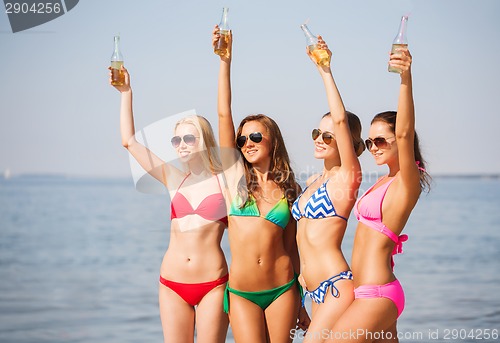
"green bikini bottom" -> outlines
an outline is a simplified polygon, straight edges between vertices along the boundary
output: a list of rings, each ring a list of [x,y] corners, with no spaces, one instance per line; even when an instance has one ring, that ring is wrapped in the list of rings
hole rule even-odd
[[[229,313],[229,292],[244,298],[254,303],[264,310],[273,302],[284,293],[288,290],[296,283],[298,287],[301,298],[303,295],[302,288],[297,280],[297,275],[290,281],[286,284],[272,289],[252,292],[248,291],[242,291],[234,289],[229,287],[229,281],[226,285],[224,296],[223,308],[225,313]]]

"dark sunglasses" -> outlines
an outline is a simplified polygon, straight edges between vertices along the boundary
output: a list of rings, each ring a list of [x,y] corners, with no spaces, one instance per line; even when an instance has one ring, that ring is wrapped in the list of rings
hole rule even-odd
[[[180,146],[182,139],[187,145],[194,146],[195,144],[195,142],[197,137],[191,134],[187,134],[182,137],[178,136],[176,136],[172,137],[171,142],[173,147],[176,148]]]
[[[368,150],[370,150],[374,144],[377,148],[382,149],[384,149],[391,145],[384,137],[377,137],[373,139],[369,138],[365,140],[365,143]],[[394,136],[393,137],[389,137],[386,139],[394,138]]]
[[[328,132],[323,132],[319,129],[313,129],[312,132],[312,139],[315,140],[321,135],[322,139],[326,145],[330,144],[333,139],[335,139],[334,135],[332,133]]]
[[[262,141],[263,137],[262,133],[259,132],[249,133],[248,137],[251,141],[255,143],[259,143]],[[236,142],[238,148],[241,148],[246,144],[247,140],[247,136],[242,136],[244,135],[237,137]]]

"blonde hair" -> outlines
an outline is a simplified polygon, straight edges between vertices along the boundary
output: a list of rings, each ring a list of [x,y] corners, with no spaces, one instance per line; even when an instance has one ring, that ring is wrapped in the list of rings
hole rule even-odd
[[[197,115],[192,115],[184,118],[178,121],[175,126],[174,131],[181,125],[186,124],[190,124],[194,126],[200,134],[199,141],[200,139],[200,145],[204,148],[199,153],[206,169],[210,171],[213,174],[217,174],[222,172],[222,165],[217,144],[215,138],[211,124],[205,117]]]

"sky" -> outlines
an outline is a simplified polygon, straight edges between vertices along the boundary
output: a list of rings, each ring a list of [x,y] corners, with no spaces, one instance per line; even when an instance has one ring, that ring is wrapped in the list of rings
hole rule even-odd
[[[121,146],[119,127],[120,94],[108,84],[108,67],[113,48],[113,35],[120,33],[125,65],[130,72],[134,98],[134,116],[137,130],[183,111],[194,109],[217,126],[216,100],[219,59],[213,52],[211,45],[211,30],[219,22],[223,6],[229,7],[230,26],[234,35],[232,72],[233,110],[236,124],[248,114],[263,113],[275,119],[281,129],[297,175],[321,169],[321,162],[314,159],[310,131],[317,126],[323,113],[328,111],[323,85],[316,69],[305,53],[305,39],[299,27],[306,19],[312,32],[322,35],[332,51],[332,71],[347,109],[357,114],[363,123],[363,138],[367,138],[370,120],[378,112],[396,109],[400,80],[397,74],[387,72],[388,54],[402,15],[409,14],[408,33],[409,48],[413,56],[413,72],[416,125],[430,174],[499,174],[498,132],[500,127],[500,95],[498,83],[500,76],[500,0],[412,0],[349,1],[331,0],[309,1],[282,0],[270,1],[164,1],[81,0],[75,8],[55,20],[22,32],[12,33],[5,10],[0,15],[0,172],[8,169],[12,174],[43,173],[96,177],[129,177],[131,173],[127,151]],[[383,171],[385,167],[377,167],[366,151],[360,158],[364,172]],[[169,144],[171,133],[165,132],[165,143]]]

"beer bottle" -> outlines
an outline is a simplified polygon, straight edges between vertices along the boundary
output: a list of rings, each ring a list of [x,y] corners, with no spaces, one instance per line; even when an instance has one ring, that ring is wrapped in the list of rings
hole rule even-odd
[[[219,33],[220,37],[216,44],[215,43],[214,50],[215,54],[222,56],[226,56],[228,53],[229,31],[230,31],[228,19],[228,8],[224,6],[223,10],[221,20],[219,24]]]
[[[303,24],[300,26],[303,31],[306,38],[306,43],[309,48],[309,50],[313,57],[317,65],[330,67],[330,57],[327,51],[322,49],[318,49],[318,38],[312,34],[306,24]]]
[[[116,86],[120,86],[124,85],[125,81],[125,76],[121,68],[123,64],[123,57],[121,53],[119,45],[120,45],[120,36],[115,34],[114,39],[114,50],[111,59],[112,82],[112,85]]]
[[[398,33],[393,42],[392,46],[391,53],[397,53],[396,49],[399,48],[407,48],[408,44],[406,36],[406,30],[407,26],[408,16],[402,16],[400,25]],[[401,69],[394,67],[389,66],[388,69],[389,72],[401,73]]]

